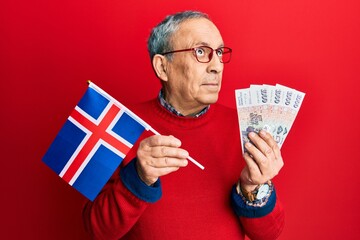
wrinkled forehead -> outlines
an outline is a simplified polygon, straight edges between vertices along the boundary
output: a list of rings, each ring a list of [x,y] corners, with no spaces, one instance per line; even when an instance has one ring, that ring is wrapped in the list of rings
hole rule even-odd
[[[170,39],[173,49],[185,48],[189,48],[202,45],[209,46],[215,48],[223,46],[223,40],[220,32],[213,22],[205,18],[197,18],[195,19],[189,19],[181,23],[178,28],[171,37]]]

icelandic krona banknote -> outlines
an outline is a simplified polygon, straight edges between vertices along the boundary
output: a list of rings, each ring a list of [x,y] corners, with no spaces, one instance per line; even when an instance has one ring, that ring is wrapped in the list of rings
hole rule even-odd
[[[250,141],[247,135],[251,132],[258,132],[263,129],[270,133],[281,148],[291,128],[300,108],[306,93],[278,84],[274,86],[270,85],[251,85],[250,88],[235,90],[237,110],[240,129],[241,144],[243,153],[244,153],[244,144]]]

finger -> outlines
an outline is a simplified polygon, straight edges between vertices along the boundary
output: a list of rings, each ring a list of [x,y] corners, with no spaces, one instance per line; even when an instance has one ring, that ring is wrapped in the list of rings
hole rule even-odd
[[[261,130],[259,134],[259,135],[268,145],[273,151],[276,157],[279,157],[281,155],[279,146],[270,133],[266,132],[265,130]]]
[[[178,159],[180,158],[166,157],[161,157],[157,158],[150,158],[146,165],[148,165],[153,168],[159,168],[176,167],[186,167],[188,164],[188,160],[184,158]]]
[[[264,139],[267,143],[273,150],[275,158],[274,161],[275,166],[273,169],[272,175],[275,176],[279,173],[280,169],[284,166],[284,163],[281,155],[281,151],[277,143],[272,136],[272,135],[265,131],[261,131],[259,135],[260,135],[260,137]]]
[[[147,182],[152,183],[159,177],[163,176],[172,172],[176,171],[182,167],[184,167],[188,165],[188,161],[186,160],[181,160],[170,158],[152,158],[150,162],[149,162],[144,166],[140,163],[139,162],[139,167],[140,171],[138,171],[140,176],[142,176],[141,178]]]
[[[267,142],[261,137],[257,134],[253,132],[252,132],[248,134],[251,141],[260,151],[264,156],[272,158],[274,157],[274,152],[271,146],[269,146]],[[272,139],[268,139],[266,140],[270,140]],[[262,158],[261,156],[258,157]]]
[[[252,183],[256,184],[256,182],[254,182],[254,180],[259,178],[262,174],[260,169],[258,165],[255,160],[251,157],[249,153],[245,152],[244,154],[244,158],[248,169],[248,179],[246,179]]]
[[[177,158],[182,159],[186,159],[189,155],[189,153],[185,150],[180,148],[174,147],[160,146],[156,146],[158,147],[152,147],[151,150],[151,155],[156,158],[167,157]]]
[[[267,156],[264,155],[256,146],[249,142],[245,144],[245,147],[250,157],[250,154],[252,159],[260,168],[264,168],[268,162]]]
[[[188,165],[188,161],[186,159],[182,159],[167,157],[163,157],[165,158],[161,158],[157,159],[156,163],[154,167],[161,168],[169,168],[177,167],[175,168],[184,167]]]
[[[156,135],[155,135],[148,138],[147,137],[148,143],[147,141],[148,146],[152,147],[159,146],[179,147],[181,146],[181,141],[178,139],[172,136]]]

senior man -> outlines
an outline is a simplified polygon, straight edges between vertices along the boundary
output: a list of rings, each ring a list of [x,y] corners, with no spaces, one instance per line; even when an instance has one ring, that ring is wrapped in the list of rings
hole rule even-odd
[[[94,201],[86,203],[83,216],[86,228],[95,239],[213,239],[244,239],[246,235],[253,239],[276,239],[280,234],[284,225],[284,212],[276,196],[275,189],[271,181],[278,173],[284,164],[279,148],[271,135],[264,131],[248,134],[251,142],[246,144],[246,153],[242,156],[236,110],[217,104],[218,96],[221,87],[224,65],[230,61],[232,52],[231,48],[225,46],[219,30],[206,14],[194,11],[185,11],[168,16],[152,30],[147,44],[154,72],[160,80],[162,87],[157,97],[144,103],[128,107],[163,135],[143,135],[126,158],[121,166]],[[203,171],[188,162],[189,153],[206,167]]]

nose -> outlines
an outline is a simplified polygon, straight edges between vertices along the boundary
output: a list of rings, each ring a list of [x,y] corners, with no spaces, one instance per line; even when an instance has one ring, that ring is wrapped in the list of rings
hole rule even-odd
[[[221,73],[223,71],[224,65],[224,64],[220,62],[220,59],[214,51],[212,53],[212,57],[209,63],[208,64],[208,72],[213,73]]]

